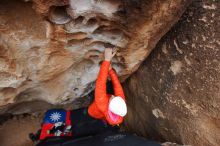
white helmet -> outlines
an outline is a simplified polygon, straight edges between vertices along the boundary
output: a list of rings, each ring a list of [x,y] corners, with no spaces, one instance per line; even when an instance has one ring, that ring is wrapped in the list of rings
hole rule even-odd
[[[122,97],[116,96],[114,97],[110,100],[109,106],[109,110],[113,113],[122,117],[124,117],[127,113],[127,107],[125,102]]]

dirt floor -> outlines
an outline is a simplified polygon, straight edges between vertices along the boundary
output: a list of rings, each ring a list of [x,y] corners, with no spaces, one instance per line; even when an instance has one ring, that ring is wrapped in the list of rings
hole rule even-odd
[[[2,125],[0,125],[0,145],[3,146],[33,146],[33,142],[28,138],[29,133],[33,132],[33,133],[37,131],[40,128],[41,118],[33,116],[25,116],[21,115],[23,116],[18,116],[14,117],[6,122]]]

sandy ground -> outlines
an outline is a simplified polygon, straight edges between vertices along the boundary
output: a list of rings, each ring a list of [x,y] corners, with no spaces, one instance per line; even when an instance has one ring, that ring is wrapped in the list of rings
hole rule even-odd
[[[29,139],[28,135],[32,132],[34,133],[40,128],[41,118],[31,117],[33,116],[29,116],[25,117],[14,117],[13,119],[9,120],[2,125],[0,127],[0,145],[3,146],[33,146],[33,142]],[[20,120],[21,119],[23,120]]]

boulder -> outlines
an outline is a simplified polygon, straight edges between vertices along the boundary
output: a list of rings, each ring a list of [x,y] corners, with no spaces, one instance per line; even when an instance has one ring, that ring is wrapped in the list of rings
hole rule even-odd
[[[25,0],[21,1],[15,0],[1,0],[0,5],[0,113],[14,112],[19,113],[29,112],[44,108],[50,105],[65,104],[73,102],[76,98],[83,97],[94,89],[94,85],[99,69],[99,65],[103,58],[103,52],[106,45],[110,44],[118,49],[118,53],[112,63],[122,81],[124,80],[135,71],[143,60],[147,57],[158,41],[180,17],[191,0],[142,0],[138,1],[132,0],[87,0],[83,1],[79,0],[55,0],[51,1],[45,0]]]
[[[220,39],[220,34],[219,30],[220,24],[220,1],[199,0],[193,2],[176,25],[163,37],[147,59],[146,59],[137,72],[132,75],[124,84],[124,88],[126,91],[128,106],[128,114],[126,118],[125,128],[130,131],[135,132],[140,135],[159,140],[162,142],[167,141],[196,146],[219,146],[220,142]]]

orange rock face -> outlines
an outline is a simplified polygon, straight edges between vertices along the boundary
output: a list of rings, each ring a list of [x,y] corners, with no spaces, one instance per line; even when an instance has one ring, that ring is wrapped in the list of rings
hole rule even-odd
[[[112,64],[123,81],[123,80],[136,71],[142,61],[146,58],[162,35],[165,34],[181,15],[189,1],[185,0],[153,0],[147,1],[143,0],[137,1],[130,0],[126,1],[112,0],[105,0],[101,1],[95,0],[72,0],[68,1],[64,0],[57,0],[53,1],[43,0],[34,0],[30,2],[26,2],[13,0],[10,1],[4,0],[0,4],[0,108],[5,109],[17,103],[35,101],[44,101],[54,104],[63,104],[71,102],[78,97],[82,97],[94,89],[94,84],[99,69],[99,65],[103,58],[103,52],[106,44],[111,44],[117,48],[118,52]]]

